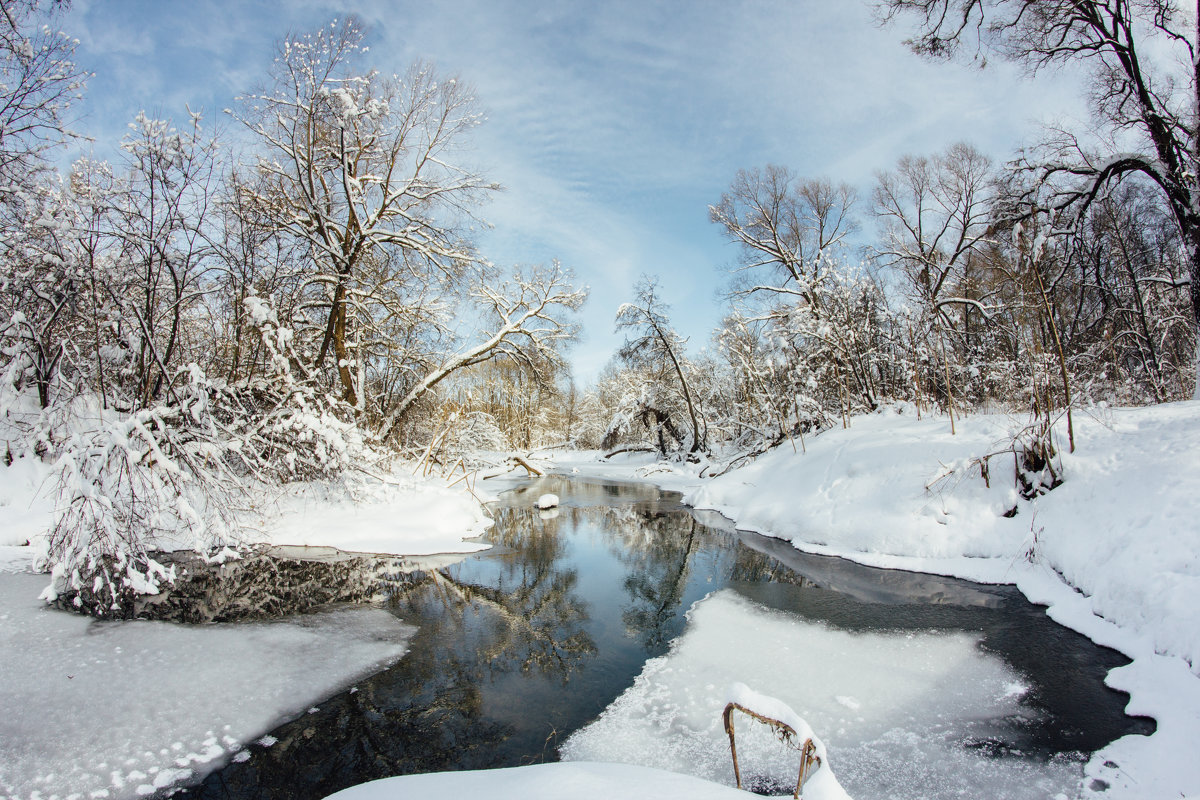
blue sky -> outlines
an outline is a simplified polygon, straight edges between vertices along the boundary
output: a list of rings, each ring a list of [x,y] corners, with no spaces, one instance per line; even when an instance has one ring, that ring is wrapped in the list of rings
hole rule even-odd
[[[1001,160],[1037,134],[1040,122],[1086,119],[1074,76],[1048,76],[1033,82],[1009,65],[936,64],[920,60],[903,48],[904,27],[877,27],[868,0],[782,0],[547,2],[505,0],[305,2],[76,0],[61,26],[80,39],[79,64],[93,73],[78,129],[96,138],[96,155],[105,155],[137,112],[186,120],[185,103],[213,124],[230,126],[220,111],[264,78],[277,40],[353,12],[367,25],[370,65],[384,72],[401,72],[418,57],[472,85],[488,120],[474,135],[467,158],[505,188],[481,212],[493,227],[480,236],[482,252],[496,263],[536,263],[558,258],[592,289],[581,319],[586,335],[573,351],[577,378],[592,379],[622,340],[613,331],[613,317],[641,273],[658,274],[676,326],[699,350],[723,314],[719,294],[737,254],[708,220],[707,205],[717,202],[739,168],[778,163],[810,176],[825,176],[857,186],[865,237],[875,231],[868,200],[875,170],[890,168],[903,154],[930,154],[963,139]]]

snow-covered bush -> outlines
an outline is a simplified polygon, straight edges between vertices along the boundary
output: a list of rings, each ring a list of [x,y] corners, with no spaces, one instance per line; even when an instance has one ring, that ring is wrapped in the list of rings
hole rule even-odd
[[[123,616],[131,612],[136,595],[159,592],[163,582],[174,581],[174,572],[159,565],[155,552],[187,548],[203,555],[222,553],[237,544],[238,498],[257,483],[329,477],[342,473],[362,457],[362,441],[345,405],[293,376],[290,330],[281,327],[266,302],[251,296],[246,303],[268,354],[269,375],[231,385],[208,377],[197,365],[190,365],[174,382],[173,400],[123,414],[100,414],[101,424],[74,433],[59,446],[56,465],[62,509],[39,560],[53,572],[53,583],[46,593],[47,600],[68,594],[74,605],[101,616]]]
[[[42,596],[48,600],[71,594],[75,606],[100,616],[126,616],[136,595],[157,593],[162,582],[175,579],[153,556],[154,551],[191,547],[204,554],[224,544],[229,538],[229,499],[219,490],[227,485],[213,477],[221,470],[212,443],[197,435],[181,408],[159,407],[139,411],[103,424],[99,429],[76,434],[63,444],[57,467],[62,509],[39,557],[42,568],[52,568],[52,583]]]

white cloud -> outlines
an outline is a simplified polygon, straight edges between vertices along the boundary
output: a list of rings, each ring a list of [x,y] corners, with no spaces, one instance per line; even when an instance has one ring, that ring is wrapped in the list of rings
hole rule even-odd
[[[723,312],[712,298],[735,254],[707,220],[706,205],[716,202],[738,168],[773,162],[851,182],[868,197],[872,175],[906,153],[929,153],[964,139],[1002,159],[1033,132],[1036,119],[1063,113],[1084,116],[1071,76],[1031,84],[1006,64],[979,70],[966,65],[926,63],[904,50],[902,29],[875,26],[866,0],[763,0],[650,3],[618,0],[597,4],[533,4],[511,0],[461,0],[443,3],[393,2],[220,3],[91,5],[81,0],[72,13],[90,29],[80,60],[99,72],[91,102],[98,122],[112,111],[127,121],[138,102],[181,116],[184,100],[218,110],[264,75],[275,41],[290,31],[307,30],[345,13],[355,12],[369,28],[371,66],[398,72],[419,56],[474,85],[489,119],[475,138],[470,160],[508,189],[482,212],[497,228],[482,238],[490,258],[501,263],[536,262],[558,257],[594,288],[584,319],[589,339],[576,351],[583,377],[592,377],[619,340],[611,334],[613,313],[641,272],[658,273],[682,331],[700,346]]]

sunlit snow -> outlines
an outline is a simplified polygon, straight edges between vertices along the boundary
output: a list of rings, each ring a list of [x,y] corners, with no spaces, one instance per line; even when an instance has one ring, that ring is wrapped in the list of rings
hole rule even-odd
[[[787,704],[802,716],[826,745],[832,769],[851,796],[863,798],[1048,798],[1059,792],[1073,793],[1080,780],[1081,764],[1062,759],[1047,763],[1034,759],[990,757],[988,743],[1003,742],[1004,732],[1031,713],[1021,705],[1020,679],[1002,661],[979,650],[972,635],[936,633],[918,634],[851,633],[828,628],[758,606],[730,591],[720,591],[698,603],[690,612],[688,628],[666,656],[650,661],[636,681],[596,722],[572,736],[561,750],[566,760],[615,761],[677,771],[728,784],[734,783],[728,744],[720,719],[730,683],[740,681]],[[798,755],[774,741],[765,727],[738,723],[738,750],[743,776],[761,776],[779,787],[795,781]]]
[[[548,763],[508,769],[436,773],[401,776],[374,781],[347,789],[330,796],[329,800],[392,800],[399,798],[488,798],[492,800],[596,800],[669,800],[674,797],[692,800],[737,800],[750,797],[737,790],[684,775],[628,765],[576,763]]]
[[[48,608],[37,597],[45,576],[8,574],[0,585],[0,797],[23,798],[60,796],[135,797],[210,771],[286,718],[303,712],[338,688],[401,657],[413,630],[383,610],[367,608],[344,609],[267,623],[192,626],[143,621],[101,623],[89,618]]]

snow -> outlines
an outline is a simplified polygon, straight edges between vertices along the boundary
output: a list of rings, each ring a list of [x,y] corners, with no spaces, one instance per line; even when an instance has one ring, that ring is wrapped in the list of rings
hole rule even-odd
[[[421,774],[387,778],[347,789],[330,796],[329,800],[388,800],[401,797],[488,798],[492,800],[594,800],[667,800],[674,798],[693,800],[745,800],[747,793],[686,775],[624,764],[574,762],[570,763],[554,763],[495,770]]]
[[[27,544],[46,532],[53,525],[55,507],[52,482],[47,482],[49,468],[36,457],[28,456],[14,459],[12,465],[0,468],[0,546],[19,546]]]
[[[604,463],[594,454],[538,454],[559,472],[656,483],[683,492],[687,502],[810,552],[844,556],[870,565],[1014,584],[1054,619],[1134,659],[1108,675],[1107,683],[1131,695],[1127,712],[1155,718],[1155,735],[1124,737],[1095,754],[1078,777],[1078,763],[990,759],[948,741],[950,721],[985,729],[1019,710],[1025,687],[1002,663],[980,652],[971,636],[932,634],[870,639],[861,660],[839,659],[841,633],[784,617],[723,592],[694,606],[686,632],[665,656],[648,662],[634,685],[593,724],[570,739],[564,753],[572,759],[626,761],[686,771],[697,778],[584,762],[503,771],[394,779],[353,790],[371,798],[401,780],[418,793],[483,794],[499,796],[729,796],[727,787],[697,781],[706,776],[732,784],[727,742],[718,720],[731,683],[741,682],[797,711],[829,749],[828,774],[855,788],[875,775],[879,789],[854,792],[857,797],[935,796],[931,787],[964,773],[977,784],[969,796],[1125,798],[1200,796],[1200,678],[1200,402],[1135,409],[1093,409],[1075,414],[1077,451],[1061,455],[1067,482],[1039,499],[1023,500],[1012,490],[1013,463],[1003,444],[1025,421],[998,414],[960,417],[954,436],[948,420],[898,406],[805,439],[805,453],[786,445],[717,479],[697,476],[713,464],[658,463],[652,456],[631,453]],[[392,618],[323,616],[268,625],[186,627],[144,622],[104,624],[43,608],[35,598],[46,577],[10,573],[28,570],[31,548],[23,545],[46,529],[53,510],[39,461],[29,457],[0,468],[0,745],[0,794],[50,796],[65,786],[131,797],[234,756],[284,715],[303,713],[324,695],[403,651],[403,635]],[[464,485],[394,475],[349,502],[314,484],[266,502],[265,541],[399,554],[469,552],[488,521]],[[740,761],[793,770],[795,751],[770,751],[771,739],[738,720]],[[986,486],[973,459],[989,454],[991,485]]]
[[[560,501],[558,495],[551,493],[547,493],[542,495],[537,499],[535,504],[537,509],[550,509],[558,507]]]
[[[806,721],[789,706],[777,698],[764,695],[751,689],[742,682],[734,682],[727,691],[726,701],[768,718],[776,720],[790,727],[797,737],[797,744],[802,748],[806,742],[811,740],[817,761],[802,787],[802,794],[810,800],[851,800],[834,775],[825,746]],[[736,737],[737,721],[732,721]]]
[[[685,503],[724,514],[741,528],[780,538],[805,551],[846,557],[873,566],[955,576],[990,583],[1012,583],[1057,621],[1129,656],[1134,663],[1109,673],[1107,683],[1131,694],[1129,713],[1154,717],[1159,729],[1150,737],[1127,736],[1095,754],[1086,767],[1082,794],[1111,799],[1200,795],[1200,766],[1193,754],[1200,737],[1200,449],[1200,403],[1192,401],[1141,408],[1095,408],[1075,413],[1076,452],[1060,454],[1067,480],[1054,491],[1033,500],[1020,500],[1013,491],[1014,461],[1004,444],[1026,421],[1002,414],[959,417],[954,435],[945,416],[917,416],[911,407],[899,406],[852,420],[849,429],[837,428],[806,438],[804,453],[785,445],[743,467],[711,480],[697,477],[700,469],[713,466],[663,463],[641,456],[610,463],[573,455],[555,457],[556,470],[621,479],[646,479],[684,494]],[[970,463],[990,453],[990,488]],[[840,739],[807,714],[832,748]],[[1058,447],[1066,449],[1065,431],[1059,430]],[[1017,515],[1005,519],[1002,512],[1016,506]]]
[[[452,488],[437,477],[413,477],[400,469],[382,480],[364,479],[346,486],[328,486],[318,483],[291,483],[282,495],[269,496],[259,490],[247,495],[247,504],[261,516],[247,515],[239,535],[241,543],[332,547],[348,552],[414,556],[473,553],[489,548],[489,544],[475,540],[493,523],[480,503],[490,498],[473,496],[462,484]],[[54,524],[56,486],[50,466],[33,457],[17,458],[10,467],[0,466],[0,572],[6,571],[5,563],[15,558],[17,572],[27,569],[35,547],[22,547],[36,544]]]
[[[0,796],[17,798],[108,792],[110,798],[135,797],[213,770],[286,718],[300,713],[359,677],[376,671],[400,658],[414,629],[379,608],[343,609],[267,623],[192,626],[142,621],[106,623],[48,608],[36,598],[45,576],[0,574],[0,737]]]
[[[490,548],[489,544],[465,539],[480,536],[492,523],[478,500],[462,488],[450,488],[436,478],[399,477],[386,484],[375,484],[361,489],[356,497],[350,498],[323,490],[321,486],[303,485],[292,490],[290,494],[277,500],[261,538],[269,543],[283,545],[331,546],[345,551],[397,555],[419,556],[452,553],[468,554]]]
[[[107,798],[137,797],[206,773],[232,758],[245,758],[244,747],[289,717],[299,714],[362,675],[370,674],[401,657],[412,630],[383,610],[368,608],[346,609],[269,623],[193,626],[146,622],[104,623],[48,608],[37,598],[50,577],[31,573],[36,547],[54,522],[52,467],[29,455],[0,468],[0,724],[0,797],[22,798],[107,792]],[[347,551],[417,556],[472,553],[490,546],[464,538],[477,536],[492,524],[480,504],[461,484],[453,489],[436,478],[417,478],[400,473],[354,483],[350,499],[341,487],[296,483],[280,498],[257,494],[246,498],[262,514],[256,526],[243,528],[242,541],[335,547]]]
[[[974,635],[939,633],[870,633],[839,631],[759,606],[728,589],[710,595],[689,610],[687,628],[667,655],[649,661],[633,685],[593,723],[571,736],[562,749],[564,760],[617,761],[682,772],[732,785],[733,777],[727,737],[720,722],[722,709],[731,700],[790,724],[804,737],[814,735],[823,742],[822,766],[813,773],[803,795],[809,800],[841,800],[847,791],[858,798],[1048,798],[1061,791],[1072,795],[1079,781],[1079,763],[996,758],[962,745],[964,730],[984,740],[1024,713],[1013,687],[1020,680],[1002,660],[979,649]],[[793,786],[799,763],[798,753],[777,743],[764,725],[733,715],[743,781],[756,773]]]
[[[850,555],[869,563],[1019,585],[1040,571],[1024,558],[1032,547],[1042,568],[1049,568],[1089,599],[1088,611],[1149,638],[1152,651],[1181,657],[1200,669],[1200,489],[1200,404],[1189,402],[1076,416],[1076,453],[1062,455],[1067,482],[1042,498],[1017,502],[1012,489],[1012,455],[1007,453],[992,459],[990,489],[975,471],[954,473],[928,491],[924,488],[971,458],[991,452],[1022,422],[1002,416],[964,417],[952,436],[947,421],[886,413],[855,419],[849,431],[835,430],[809,440],[806,456],[782,447],[747,467],[686,491],[685,502],[718,511],[737,521],[738,527],[784,538],[805,550]],[[1009,520],[998,513],[1017,504],[1019,513]]]

